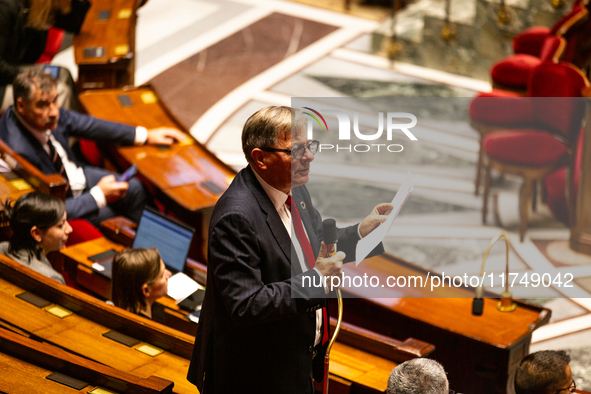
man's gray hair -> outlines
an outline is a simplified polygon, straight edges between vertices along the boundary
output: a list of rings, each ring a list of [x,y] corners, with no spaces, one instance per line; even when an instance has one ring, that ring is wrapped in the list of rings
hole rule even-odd
[[[24,101],[28,101],[32,100],[34,92],[33,88],[40,89],[43,93],[47,93],[58,86],[55,78],[50,74],[37,69],[29,69],[29,70],[19,73],[13,82],[13,88],[14,102],[17,102],[18,98],[22,98]]]
[[[305,132],[307,124],[300,110],[284,106],[269,106],[258,111],[247,120],[243,128],[242,137],[242,146],[246,160],[251,164],[253,160],[251,154],[253,149],[258,148],[270,148],[277,144],[279,139],[288,139],[295,133]]]
[[[416,358],[398,365],[391,372],[388,383],[387,394],[448,394],[449,390],[449,383],[443,366],[439,363],[433,360],[425,358]]]

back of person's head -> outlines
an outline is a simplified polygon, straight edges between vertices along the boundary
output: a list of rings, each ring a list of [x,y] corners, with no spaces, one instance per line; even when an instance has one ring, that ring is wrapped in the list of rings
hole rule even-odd
[[[437,362],[433,360],[425,358],[416,358],[400,364],[392,370],[389,379],[387,390],[387,394],[448,394],[449,390],[449,383],[443,366]]]
[[[546,394],[553,393],[564,388],[568,383],[567,368],[570,362],[570,357],[565,351],[545,350],[532,353],[522,359],[517,369],[514,382],[516,394]]]
[[[31,69],[26,71],[19,73],[13,82],[13,90],[14,102],[16,103],[19,97],[26,102],[32,100],[34,93],[34,88],[41,90],[41,92],[46,93],[50,92],[57,87],[56,79],[50,74],[37,69]]]
[[[114,257],[112,271],[112,300],[115,305],[134,313],[138,313],[147,307],[147,303],[142,288],[145,283],[149,285],[155,281],[160,272],[160,265],[161,257],[156,249],[128,249],[120,252]]]
[[[243,151],[248,162],[252,163],[251,153],[254,148],[269,148],[276,144],[279,139],[290,139],[292,131],[292,121],[293,123],[293,130],[306,131],[306,123],[301,111],[285,106],[270,106],[262,109],[251,115],[244,125],[242,135],[242,145]]]
[[[63,218],[65,210],[65,205],[63,201],[56,197],[51,195],[38,192],[34,192],[20,196],[14,203],[9,199],[3,203],[3,208],[0,214],[2,222],[8,222],[13,233],[8,251],[12,253],[17,253],[24,250],[28,252],[30,257],[34,255],[39,259],[42,251],[37,241],[33,237],[31,231],[34,226],[41,230],[45,230],[55,225]]]
[[[71,0],[29,0],[29,9],[26,26],[34,29],[45,30],[49,28],[54,22],[56,13],[67,14],[71,12]]]

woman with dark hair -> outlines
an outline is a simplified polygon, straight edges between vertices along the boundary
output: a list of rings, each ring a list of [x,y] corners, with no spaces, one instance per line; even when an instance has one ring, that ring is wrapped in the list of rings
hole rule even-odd
[[[148,318],[152,316],[151,307],[156,300],[167,293],[168,280],[172,273],[166,269],[157,249],[137,249],[128,249],[120,252],[114,257],[112,271],[112,300],[115,305],[129,311]]]
[[[67,220],[64,202],[53,196],[37,192],[22,195],[13,205],[10,199],[3,204],[3,209],[0,213],[0,221],[8,222],[13,233],[11,240],[0,243],[0,253],[5,255],[39,273],[64,284],[64,279],[61,274],[54,270],[47,258],[49,252],[62,250],[72,229]]]

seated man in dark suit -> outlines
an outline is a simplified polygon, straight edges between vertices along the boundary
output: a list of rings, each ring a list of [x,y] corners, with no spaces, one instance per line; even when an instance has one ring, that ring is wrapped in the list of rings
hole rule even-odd
[[[386,220],[393,207],[389,204],[380,204],[359,224],[337,230],[339,252],[328,258],[322,235],[322,218],[314,208],[306,186],[311,163],[318,148],[318,141],[306,140],[306,121],[303,114],[288,107],[266,107],[248,118],[243,130],[242,146],[249,165],[238,174],[216,205],[212,214],[209,232],[207,285],[188,377],[202,393],[257,393],[310,394],[314,392],[313,380],[322,381],[324,357],[328,343],[328,319],[326,289],[321,283],[323,278],[328,279],[329,288],[332,276],[339,276],[343,262],[354,260],[357,242]],[[380,244],[372,254],[382,253],[384,248]]]
[[[82,164],[76,159],[68,142],[69,137],[77,137],[121,145],[162,144],[168,145],[186,138],[183,133],[175,129],[162,128],[149,131],[142,127],[134,127],[118,123],[105,121],[60,108],[57,103],[57,94],[55,80],[51,75],[36,71],[28,71],[18,75],[13,84],[15,105],[10,107],[0,119],[0,138],[45,174],[59,173],[67,179],[70,187],[66,201],[66,211],[69,218],[84,218],[97,225],[102,221],[114,216],[123,215],[137,222],[149,196],[143,185],[136,179],[132,179],[128,182],[118,182],[114,174],[105,170]]]
[[[574,393],[576,389],[576,385],[572,375],[570,364],[570,357],[565,351],[545,350],[532,353],[522,359],[516,371],[514,382],[516,394],[563,394]]]
[[[44,52],[47,40],[51,39],[48,30],[53,24],[61,25],[57,20],[65,20],[64,14],[68,14],[72,9],[71,2],[67,0],[40,0],[34,1],[12,0],[0,0],[0,114],[13,104],[12,82],[19,73],[29,69],[44,70],[45,64],[36,64]],[[79,107],[75,84],[68,70],[63,67],[53,66],[49,67],[57,78],[58,94],[58,100],[63,108],[75,109]],[[79,0],[75,3],[82,4]]]

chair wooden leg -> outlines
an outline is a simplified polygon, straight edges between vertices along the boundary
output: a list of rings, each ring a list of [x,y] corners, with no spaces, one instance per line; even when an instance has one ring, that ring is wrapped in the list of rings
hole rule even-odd
[[[482,181],[481,176],[482,178],[483,157],[482,140],[480,142],[480,146],[478,155],[478,159],[476,173],[475,186],[475,190],[474,194],[478,197],[480,186]]]
[[[485,166],[484,171],[485,169],[485,177],[484,186],[483,197],[482,218],[482,223],[485,224],[486,222],[487,213],[488,205],[488,199],[490,188],[490,173],[491,171],[489,166]]]
[[[519,229],[520,237],[520,241],[523,242],[525,234],[527,230],[528,212],[528,206],[530,201],[532,197],[533,181],[526,178],[522,186],[520,194],[520,225]]]

